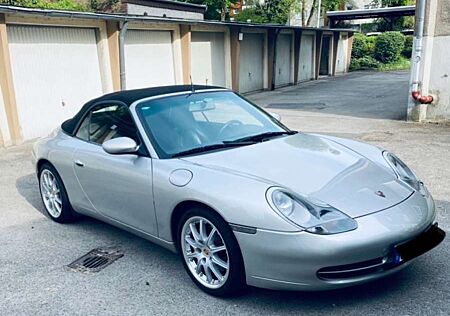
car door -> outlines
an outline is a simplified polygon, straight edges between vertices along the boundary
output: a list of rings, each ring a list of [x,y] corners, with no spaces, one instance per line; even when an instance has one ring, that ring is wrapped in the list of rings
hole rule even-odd
[[[153,197],[152,180],[152,161],[144,149],[140,154],[111,155],[105,152],[102,147],[103,142],[116,137],[130,137],[142,146],[137,129],[127,106],[119,103],[108,102],[95,105],[82,122],[76,134],[81,141],[73,156],[73,168],[80,186],[86,197],[96,212],[121,223],[152,235],[157,235],[156,220]]]

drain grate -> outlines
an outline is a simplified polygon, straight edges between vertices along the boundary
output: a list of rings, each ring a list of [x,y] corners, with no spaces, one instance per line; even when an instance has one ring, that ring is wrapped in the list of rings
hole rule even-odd
[[[95,273],[100,271],[118,259],[124,256],[123,252],[116,248],[98,248],[92,250],[68,265],[67,267],[71,269],[79,272],[88,273]]]

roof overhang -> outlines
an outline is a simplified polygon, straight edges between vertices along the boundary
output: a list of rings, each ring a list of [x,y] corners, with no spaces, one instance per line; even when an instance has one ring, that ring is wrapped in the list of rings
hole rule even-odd
[[[370,9],[358,9],[354,10],[334,11],[327,11],[327,17],[334,20],[346,20],[365,19],[385,17],[410,16],[414,16],[416,8],[413,4],[413,6],[408,6],[390,7]]]
[[[128,21],[132,22],[153,23],[168,23],[190,25],[223,26],[239,28],[250,28],[267,30],[268,29],[289,29],[293,30],[297,29],[304,30],[331,32],[344,32],[355,33],[355,30],[351,29],[335,28],[323,28],[303,27],[274,24],[257,24],[237,22],[225,22],[206,20],[155,17],[140,15],[133,15],[109,13],[82,12],[76,11],[56,10],[32,8],[28,8],[15,6],[0,5],[0,13],[7,14],[13,14],[25,16],[38,16],[50,18],[88,19],[93,20],[115,21],[122,22]]]

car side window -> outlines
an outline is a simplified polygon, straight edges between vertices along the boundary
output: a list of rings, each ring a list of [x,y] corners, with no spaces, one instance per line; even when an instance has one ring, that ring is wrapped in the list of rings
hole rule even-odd
[[[76,135],[77,137],[100,145],[104,142],[111,139],[121,137],[128,137],[134,139],[139,145],[139,141],[137,129],[126,106],[113,104],[113,105],[103,104],[92,109],[80,126]]]

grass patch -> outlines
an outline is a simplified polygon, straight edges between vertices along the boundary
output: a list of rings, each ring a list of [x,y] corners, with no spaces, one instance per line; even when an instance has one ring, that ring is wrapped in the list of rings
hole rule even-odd
[[[398,60],[392,63],[384,64],[380,64],[378,68],[376,69],[379,71],[390,71],[401,70],[410,69],[411,65],[410,60],[405,58],[402,55]]]

